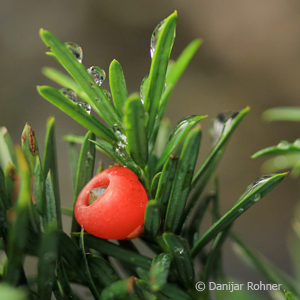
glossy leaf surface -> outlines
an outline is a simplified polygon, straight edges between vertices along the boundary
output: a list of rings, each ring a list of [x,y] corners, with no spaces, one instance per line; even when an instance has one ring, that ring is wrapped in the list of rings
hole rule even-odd
[[[125,102],[128,97],[128,94],[125,79],[122,68],[120,64],[117,60],[113,60],[110,65],[109,70],[109,79],[111,92],[114,104],[116,108],[120,115],[122,115]]]
[[[196,127],[190,132],[185,141],[179,158],[175,176],[170,197],[168,204],[165,220],[164,229],[165,231],[174,232],[178,231],[180,225],[182,221],[184,214],[184,209],[188,195],[190,191],[195,165],[197,160],[201,137],[201,129]]]
[[[134,94],[127,99],[125,104],[124,111],[124,119],[125,131],[127,138],[127,145],[128,151],[135,162],[142,167],[144,167],[147,161],[148,157],[148,145],[146,127],[146,118],[143,105],[137,94]]]
[[[191,254],[193,257],[197,255],[209,241],[213,239],[217,234],[225,229],[229,225],[233,222],[248,209],[262,198],[267,194],[276,186],[280,183],[287,174],[285,173],[261,177],[257,179],[250,185],[249,185],[244,193],[232,208],[228,211],[211,226],[201,237],[196,243],[192,249]]]
[[[110,142],[115,139],[114,135],[111,130],[106,127],[99,121],[95,118],[87,113],[84,109],[77,104],[71,101],[58,90],[51,87],[45,86],[39,86],[38,91],[43,97],[51,103],[56,106],[76,121],[89,130],[93,132],[98,136]]]
[[[154,126],[156,115],[157,115],[160,103],[160,99],[162,94],[165,82],[165,78],[170,55],[171,50],[174,42],[176,25],[177,21],[177,12],[175,12],[166,18],[161,26],[153,57],[148,80],[147,88],[144,101],[146,110],[149,112],[148,136],[150,136]]]
[[[63,67],[67,70],[77,83],[87,95],[89,100],[88,104],[89,103],[92,107],[108,124],[112,125],[120,123],[120,118],[117,113],[113,106],[107,98],[105,94],[101,88],[96,84],[91,76],[84,66],[80,63],[67,47],[66,45],[59,40],[52,34],[48,30],[40,29],[40,35],[46,46],[50,47],[51,52],[52,52]]]

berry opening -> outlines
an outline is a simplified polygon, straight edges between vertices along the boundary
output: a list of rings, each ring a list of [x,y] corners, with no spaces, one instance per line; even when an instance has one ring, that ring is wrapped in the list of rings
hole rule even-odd
[[[89,205],[91,205],[93,203],[105,193],[108,187],[109,186],[100,186],[102,187],[93,188],[90,192],[89,198],[88,201]]]

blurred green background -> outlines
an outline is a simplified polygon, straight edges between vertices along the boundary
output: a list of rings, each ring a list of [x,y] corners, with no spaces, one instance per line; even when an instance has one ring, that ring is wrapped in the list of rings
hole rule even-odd
[[[41,68],[46,65],[58,66],[53,60],[44,54],[46,49],[38,37],[39,27],[47,28],[64,41],[73,41],[82,45],[84,53],[83,63],[87,66],[98,65],[107,71],[110,61],[115,58],[122,64],[130,93],[138,90],[142,78],[147,74],[150,64],[149,45],[151,33],[156,24],[174,10],[178,10],[179,18],[173,55],[175,59],[188,42],[197,37],[203,37],[204,43],[176,88],[166,113],[173,123],[190,114],[208,114],[209,118],[202,123],[205,131],[200,159],[204,158],[209,148],[209,138],[207,130],[211,119],[220,112],[239,110],[247,105],[251,106],[251,112],[242,123],[231,140],[219,168],[222,212],[230,208],[249,183],[260,174],[263,159],[251,160],[250,156],[259,149],[276,143],[281,139],[293,140],[299,136],[299,125],[291,123],[268,124],[261,121],[261,113],[269,107],[284,105],[300,105],[300,3],[295,0],[226,1],[156,0],[149,1],[133,0],[123,1],[79,0],[23,1],[1,1],[0,20],[0,125],[7,127],[15,142],[18,143],[25,122],[29,122],[34,128],[41,148],[44,136],[46,118],[53,114],[56,118],[58,157],[62,198],[65,205],[72,205],[72,196],[66,143],[61,140],[61,136],[68,133],[84,134],[84,130],[73,121],[41,98],[36,91],[36,84],[50,84],[41,74]],[[294,208],[300,194],[298,181],[288,178],[269,196],[260,202],[236,222],[234,228],[254,247],[263,253],[280,267],[291,272],[286,243]],[[254,281],[259,277],[251,272],[246,273],[245,269],[231,253],[228,244],[224,255],[226,268],[231,275]],[[106,81],[103,88],[109,88]]]

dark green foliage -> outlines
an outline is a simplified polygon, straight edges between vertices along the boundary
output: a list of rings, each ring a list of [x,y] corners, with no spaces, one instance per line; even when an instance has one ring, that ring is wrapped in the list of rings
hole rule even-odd
[[[55,274],[56,264],[58,253],[57,224],[54,222],[47,224],[43,235],[39,249],[38,274],[37,276],[38,280],[38,293],[41,298],[46,300],[51,298],[52,291],[55,278]]]
[[[155,200],[150,200],[148,203],[145,214],[145,225],[144,223],[145,230],[150,236],[154,237],[158,234],[160,226],[161,220],[161,207],[159,203]]]
[[[132,250],[128,250],[124,248],[118,246],[110,242],[96,238],[92,236],[87,235],[86,238],[86,244],[89,248],[94,249],[103,254],[104,255],[108,255],[118,259],[119,260],[129,263],[137,267],[141,267],[147,269],[150,267],[151,263],[151,259],[138,253],[133,252]]]
[[[180,224],[182,222],[185,204],[191,188],[192,179],[200,145],[201,135],[201,129],[197,127],[191,130],[185,141],[179,158],[173,183],[167,208],[164,226],[164,231],[177,232]]]
[[[152,37],[153,56],[149,73],[141,87],[141,95],[136,94],[128,95],[125,79],[121,65],[114,59],[110,65],[109,80],[111,95],[99,85],[83,64],[79,62],[67,46],[46,30],[40,30],[41,38],[49,49],[48,53],[62,65],[70,76],[51,68],[44,68],[43,73],[59,85],[72,90],[81,100],[71,99],[62,91],[48,86],[37,87],[39,94],[88,130],[85,136],[68,135],[64,138],[69,144],[74,204],[81,190],[94,175],[96,150],[100,150],[112,159],[113,163],[124,165],[135,172],[146,189],[149,199],[145,215],[144,232],[138,239],[139,243],[128,241],[114,242],[97,238],[86,233],[77,223],[73,215],[73,208],[61,208],[55,138],[55,118],[50,118],[47,123],[43,160],[39,156],[38,147],[32,128],[26,123],[22,136],[22,150],[18,147],[15,152],[6,128],[0,128],[0,230],[1,246],[7,257],[1,268],[5,285],[0,285],[0,294],[11,299],[26,299],[25,291],[8,286],[26,286],[27,299],[79,299],[74,290],[74,283],[89,289],[91,298],[104,300],[115,299],[177,300],[200,299],[211,299],[209,294],[197,292],[194,287],[197,280],[221,280],[221,254],[222,245],[230,234],[234,221],[259,200],[268,194],[287,174],[275,174],[256,180],[239,199],[235,205],[224,214],[219,213],[217,186],[212,194],[205,190],[216,169],[231,135],[249,110],[248,107],[221,121],[212,149],[197,169],[197,162],[202,134],[200,122],[207,116],[196,115],[185,118],[171,130],[169,122],[163,119],[167,103],[176,83],[201,44],[201,40],[195,40],[187,46],[175,62],[169,62],[175,35],[177,12],[175,12],[158,25]],[[36,278],[27,278],[23,268],[23,261],[27,254],[38,258]],[[213,207],[213,223],[204,234],[199,233],[203,217],[211,203]],[[62,212],[72,217],[71,235],[66,234],[62,227]],[[286,287],[297,296],[299,291],[287,280]],[[256,266],[261,265],[255,256],[247,252]],[[284,291],[287,299],[293,299],[292,294]],[[91,106],[94,116],[85,108]],[[77,152],[77,144],[81,145],[80,153]],[[277,282],[278,277],[272,277],[272,282]],[[206,246],[212,241],[211,248]]]
[[[186,136],[189,132],[198,122],[204,118],[206,117],[204,116],[192,116],[185,119],[178,123],[174,130],[171,134],[168,142],[165,147],[165,149],[161,155],[160,159],[157,163],[157,167],[159,170],[168,157]]]
[[[193,263],[191,258],[189,249],[187,241],[181,237],[171,233],[163,233],[163,240],[166,246],[167,251],[171,254],[178,275],[182,284],[187,288],[192,288],[194,281],[194,272]]]
[[[143,104],[140,99],[138,94],[134,94],[127,99],[124,109],[124,123],[125,131],[127,138],[128,147],[128,151],[131,156],[135,162],[139,165],[144,168],[147,162],[148,156],[148,145],[146,129],[146,117]]]
[[[159,291],[164,286],[167,281],[170,266],[171,262],[171,256],[165,253],[161,253],[152,260],[152,264],[150,269],[149,272],[149,280],[151,287],[152,291]]]
[[[44,150],[43,165],[44,178],[49,178],[49,193],[51,193],[50,189],[53,189],[53,194],[54,198],[51,199],[54,203],[50,205],[55,205],[56,216],[58,228],[62,228],[62,224],[60,208],[60,198],[59,185],[57,165],[56,149],[55,136],[55,118],[49,118],[47,124],[45,142]],[[48,199],[52,196],[49,194]],[[46,195],[47,197],[47,190]]]
[[[73,208],[74,210],[75,203],[78,196],[83,187],[84,187],[93,176],[94,167],[95,161],[95,144],[91,142],[96,138],[92,132],[88,132],[85,137],[83,141],[76,170],[76,175],[74,185],[74,197]],[[76,221],[74,215],[72,218],[72,225],[71,230],[72,232],[79,231],[79,226]]]

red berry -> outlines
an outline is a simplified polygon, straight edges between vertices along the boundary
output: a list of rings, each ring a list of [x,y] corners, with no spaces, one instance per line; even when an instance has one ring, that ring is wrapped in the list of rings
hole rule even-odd
[[[143,231],[145,209],[148,201],[146,192],[135,173],[126,167],[118,166],[113,166],[96,175],[82,190],[77,199],[74,212],[77,222],[89,233],[100,238],[121,240],[124,239],[132,239],[140,235]],[[106,187],[105,192],[92,203],[89,203],[90,194],[92,190],[101,187]]]

